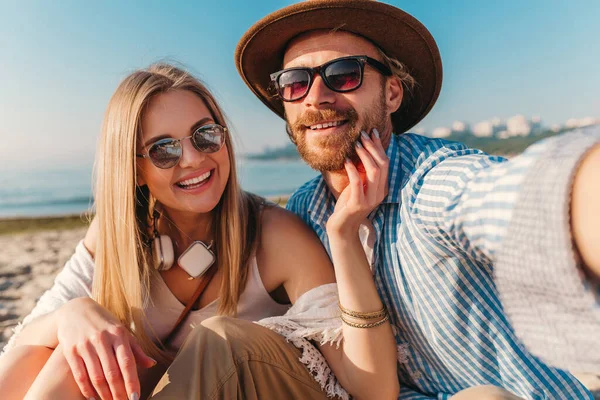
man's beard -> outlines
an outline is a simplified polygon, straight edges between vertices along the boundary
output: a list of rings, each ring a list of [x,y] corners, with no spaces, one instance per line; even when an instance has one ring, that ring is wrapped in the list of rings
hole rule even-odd
[[[328,109],[313,111],[307,111],[288,127],[295,142],[299,153],[304,161],[312,168],[318,171],[336,171],[343,170],[345,159],[359,160],[355,148],[355,144],[363,130],[369,134],[374,127],[380,132],[384,131],[388,117],[385,112],[385,94],[382,90],[381,96],[365,109],[363,121],[358,125],[358,114],[353,108],[344,110]],[[325,121],[339,121],[344,119],[346,123],[333,134],[314,136],[309,144],[307,142],[305,133],[308,131],[308,127]]]

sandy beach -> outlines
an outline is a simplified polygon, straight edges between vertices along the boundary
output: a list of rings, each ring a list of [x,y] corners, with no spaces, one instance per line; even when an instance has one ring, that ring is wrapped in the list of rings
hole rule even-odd
[[[71,221],[56,220],[53,224],[61,226],[57,229],[45,230],[39,226],[27,227],[28,231],[17,233],[12,233],[5,231],[0,236],[0,303],[0,346],[3,347],[12,333],[12,328],[29,313],[42,293],[52,286],[55,275],[61,270],[67,260],[71,257],[78,242],[83,239],[86,230],[84,223],[80,221],[79,226]],[[576,374],[579,379],[594,392],[596,399],[600,399],[600,377],[587,374]],[[17,232],[24,229],[16,229]]]
[[[67,260],[71,257],[78,242],[85,236],[86,227],[81,228],[0,235],[0,298],[0,345],[3,346],[12,333],[12,328],[29,313],[42,293],[52,286],[55,276],[62,268]]]

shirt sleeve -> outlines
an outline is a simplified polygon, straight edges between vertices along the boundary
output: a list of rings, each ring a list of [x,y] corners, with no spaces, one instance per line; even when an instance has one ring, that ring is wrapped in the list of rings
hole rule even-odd
[[[495,265],[495,278],[504,307],[517,333],[528,349],[548,363],[561,368],[578,371],[598,372],[600,365],[600,291],[584,274],[571,236],[570,201],[574,175],[583,156],[595,144],[600,144],[600,130],[597,128],[562,136],[544,145],[544,150],[534,161],[530,169],[523,179],[521,191],[502,245],[497,254]]]
[[[81,241],[77,246],[74,254],[67,262],[61,271],[56,277],[53,286],[42,295],[33,309],[13,331],[13,334],[4,348],[3,353],[14,347],[16,337],[23,328],[25,326],[37,318],[54,311],[71,299],[82,297],[91,297],[92,283],[94,271],[94,262],[90,254]]]
[[[286,204],[286,209],[292,212],[300,217],[304,222],[312,227],[309,215],[309,206],[308,206],[310,199],[306,194],[299,190],[294,193],[289,199]]]
[[[600,348],[600,293],[583,274],[572,242],[570,223],[570,200],[573,177],[584,154],[600,141],[600,126],[581,129],[541,141],[510,161],[460,148],[443,148],[427,159],[414,179],[415,192],[411,212],[418,224],[446,248],[454,249],[484,264],[491,265],[503,306],[517,334],[533,354],[558,367],[586,371],[595,371],[600,363],[600,353],[588,350]]]

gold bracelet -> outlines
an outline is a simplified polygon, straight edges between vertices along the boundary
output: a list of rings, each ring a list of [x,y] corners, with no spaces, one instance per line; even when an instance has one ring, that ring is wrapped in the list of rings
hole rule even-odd
[[[345,308],[339,303],[338,303],[340,311],[344,314],[351,317],[361,319],[368,320],[372,319],[381,318],[388,314],[385,306],[380,310],[373,312],[359,312],[350,310]]]
[[[384,318],[378,321],[374,322],[361,324],[352,322],[347,320],[342,313],[341,317],[341,320],[346,324],[352,327],[357,328],[371,328],[379,326],[383,324],[387,321],[389,320],[389,316],[387,313]]]

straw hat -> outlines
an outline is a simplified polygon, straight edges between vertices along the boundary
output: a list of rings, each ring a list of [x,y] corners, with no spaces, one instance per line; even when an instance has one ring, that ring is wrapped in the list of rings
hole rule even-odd
[[[438,48],[430,32],[415,18],[403,11],[393,6],[373,0],[309,0],[283,8],[268,15],[256,23],[243,35],[236,49],[235,60],[238,71],[244,81],[261,101],[280,117],[284,118],[283,102],[276,96],[269,92],[270,74],[281,69],[285,50],[289,42],[298,35],[308,31],[320,29],[338,29],[351,32],[364,37],[376,44],[389,56],[397,59],[407,66],[409,72],[415,79],[417,84],[408,102],[404,102],[400,109],[392,115],[395,133],[402,133],[414,126],[426,116],[436,102],[440,92],[442,81],[442,64]]]

